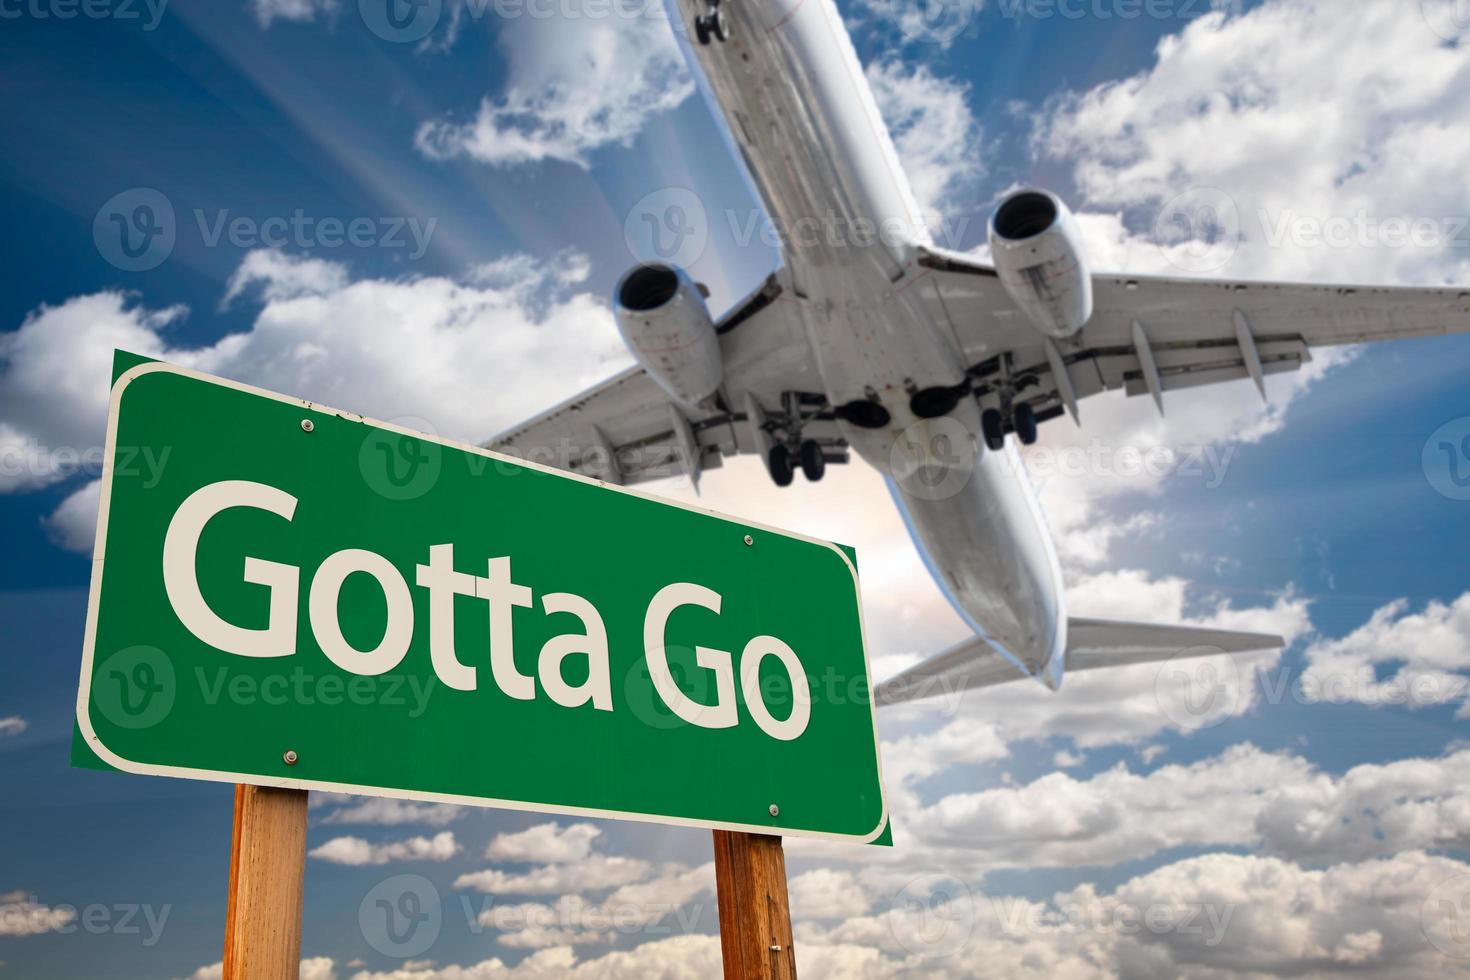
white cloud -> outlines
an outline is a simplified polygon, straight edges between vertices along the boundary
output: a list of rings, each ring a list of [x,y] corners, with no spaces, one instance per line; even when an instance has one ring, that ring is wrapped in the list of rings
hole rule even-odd
[[[1250,746],[1236,746],[1217,758],[1189,766],[1166,766],[1147,775],[1134,774],[1121,764],[1085,780],[1057,772],[1026,785],[947,795],[904,820],[905,831],[926,846],[950,850],[970,867],[1068,867],[1117,864],[1184,845],[1221,846],[1249,844],[1257,840],[1253,818],[1279,786],[1308,778],[1312,768],[1300,758],[1264,753]]]
[[[918,201],[928,213],[949,216],[967,199],[963,195],[983,172],[980,129],[968,104],[970,89],[965,83],[936,76],[926,66],[910,66],[897,58],[871,63],[865,73]],[[942,243],[955,248],[964,229],[959,230]]]
[[[467,441],[478,441],[618,370],[628,359],[602,298],[573,290],[563,274],[530,266],[514,285],[472,285],[441,277],[348,281],[340,267],[268,252],[269,259],[246,258],[241,276],[261,286],[264,303],[252,328],[202,348],[171,344],[167,328],[186,313],[180,306],[152,312],[121,291],[92,294],[33,311],[16,331],[0,336],[0,438],[28,449],[19,457],[30,464],[0,470],[0,492],[31,489],[100,463],[113,348],[151,356],[384,419],[403,419],[412,427]],[[85,488],[66,501],[51,520],[52,535],[79,550],[91,546],[97,490]],[[555,376],[507,370],[508,364],[558,364]],[[496,398],[479,397],[492,384]],[[140,464],[159,465],[167,461],[140,459]]]
[[[496,930],[501,944],[517,948],[541,948],[609,943],[619,934],[637,933],[659,922],[671,921],[680,932],[689,932],[702,916],[703,908],[689,904],[701,896],[714,894],[713,863],[694,868],[671,862],[646,879],[618,888],[597,902],[578,894],[565,894],[550,903],[490,904],[477,915],[479,925]]]
[[[1436,890],[1470,871],[1464,863],[1412,852],[1387,859],[1315,870],[1274,858],[1213,854],[1178,862],[1128,880],[1109,893],[1087,884],[1040,901],[988,895],[960,884],[933,904],[909,901],[910,889],[874,916],[850,919],[828,929],[811,923],[798,929],[797,951],[837,947],[868,951],[866,977],[923,976],[940,978],[973,976],[975,963],[983,963],[987,974],[1010,977],[1223,976],[1329,976],[1351,968],[1355,974],[1376,977],[1427,977],[1462,972],[1461,965],[1445,956],[1428,939],[1444,926],[1424,909]]]
[[[305,296],[322,295],[342,290],[348,283],[347,269],[339,263],[310,257],[292,256],[277,250],[255,250],[247,254],[229,280],[221,305],[228,306],[252,286],[259,285],[265,302],[276,302]]]
[[[588,168],[592,151],[611,145],[629,146],[650,118],[679,106],[695,90],[660,4],[637,4],[638,16],[628,16],[628,5],[596,8],[573,2],[557,18],[525,17],[503,22],[499,41],[508,63],[508,79],[503,94],[483,99],[473,120],[459,123],[439,119],[422,124],[416,136],[416,146],[427,156],[440,160],[463,157],[500,167],[555,159]]]
[[[853,872],[820,868],[790,877],[788,883],[789,903],[793,921],[844,919],[868,914],[870,906],[869,898]]]
[[[399,841],[375,844],[363,839],[349,836],[334,838],[311,850],[308,856],[331,863],[352,866],[379,865],[395,861],[447,861],[461,850],[452,832],[444,831],[431,838],[419,836]]]
[[[309,22],[316,20],[320,16],[325,17],[336,12],[339,0],[250,0],[249,6],[262,29],[268,29],[274,21]]]
[[[14,937],[38,935],[59,930],[69,926],[76,917],[76,910],[69,906],[53,907],[39,903],[34,895],[22,890],[0,894],[0,937]]]
[[[630,950],[613,952],[580,963],[572,947],[563,946],[540,950],[510,967],[497,957],[466,966],[427,967],[412,969],[407,966],[384,972],[363,971],[353,975],[352,980],[562,980],[705,980],[719,975],[722,968],[719,941],[714,936],[674,936],[644,943]]]
[[[0,717],[0,737],[20,735],[29,728],[27,721],[18,714],[13,716]]]
[[[334,960],[328,957],[314,957],[300,960],[298,979],[303,980],[338,980]],[[223,980],[223,962],[198,968],[185,980]]]
[[[590,823],[575,824],[564,827],[554,822],[534,826],[523,831],[495,835],[487,847],[485,856],[491,860],[536,863],[566,863],[584,860],[592,853],[593,843],[602,833],[601,829]]]
[[[1358,3],[1353,17],[1342,17],[1339,5],[1319,0],[1271,0],[1236,16],[1218,13],[1199,18],[1159,43],[1155,65],[1134,77],[1057,99],[1039,127],[1038,146],[1046,155],[1073,166],[1099,259],[1124,259],[1132,270],[1178,271],[1152,241],[1154,220],[1177,195],[1210,187],[1224,192],[1233,204],[1240,233],[1239,251],[1217,273],[1238,276],[1394,283],[1464,280],[1470,272],[1470,235],[1452,225],[1470,213],[1470,188],[1460,176],[1460,164],[1470,152],[1470,103],[1446,97],[1470,84],[1470,59],[1428,28],[1415,3]],[[1427,222],[1438,234],[1397,248],[1381,243],[1387,219]],[[1339,245],[1314,243],[1301,230],[1336,221],[1344,233]],[[1373,233],[1357,232],[1360,214]]]
[[[18,329],[0,335],[0,444],[6,452],[6,465],[0,469],[0,493],[32,489],[53,483],[80,468],[100,461],[113,349],[149,354],[166,348],[165,333],[183,317],[186,309],[178,306],[152,311],[136,307],[128,295],[112,291],[71,298],[58,306],[42,305],[27,316]]]
[[[1310,864],[1380,855],[1411,849],[1470,849],[1470,752],[1460,750],[1441,759],[1407,759],[1380,765],[1360,765],[1336,778],[1322,773],[1279,787],[1255,818],[1255,828],[1263,848]]]
[[[321,820],[325,824],[358,824],[388,826],[416,824],[433,827],[442,827],[462,816],[464,812],[463,808],[447,804],[420,803],[403,800],[378,797],[369,797],[331,811]]]
[[[812,920],[797,923],[795,950],[799,975],[810,980],[965,980],[983,974],[1024,978],[1101,978],[1121,976],[1266,977],[1329,976],[1346,971],[1372,978],[1433,977],[1464,973],[1464,961],[1447,957],[1434,943],[1458,951],[1453,922],[1438,912],[1434,897],[1470,873],[1470,864],[1411,851],[1391,858],[1315,869],[1277,858],[1216,854],[1182,860],[1127,879],[1110,891],[1084,885],[1036,901],[993,894],[954,881],[949,894],[920,901],[928,892],[905,887],[885,894],[871,889],[872,909],[829,924]],[[411,962],[387,971],[359,970],[352,980],[606,980],[704,980],[721,972],[719,939],[711,935],[679,935],[582,960],[569,942],[542,948],[512,966],[497,957],[462,966]],[[193,980],[213,980],[218,967],[198,971]]]
[[[1301,679],[1300,690],[1310,698],[1328,703],[1358,702],[1378,706],[1426,707],[1441,704],[1461,704],[1460,718],[1470,715],[1470,604],[1470,592],[1447,604],[1434,600],[1420,612],[1410,612],[1406,599],[1391,603],[1375,611],[1369,622],[1342,639],[1321,639],[1306,650],[1308,666]]]
[[[101,492],[101,480],[90,480],[71,493],[44,522],[47,531],[52,541],[58,546],[69,551],[90,552],[94,547]]]
[[[454,882],[455,888],[470,888],[490,894],[542,895],[563,893],[574,890],[594,891],[635,883],[645,878],[651,867],[648,862],[628,857],[593,854],[569,864],[545,865],[523,873],[513,873],[492,869],[460,875]]]

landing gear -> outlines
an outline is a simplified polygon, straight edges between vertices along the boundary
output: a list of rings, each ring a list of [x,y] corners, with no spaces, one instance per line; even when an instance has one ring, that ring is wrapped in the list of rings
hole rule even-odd
[[[1014,406],[1012,412],[1012,427],[1023,446],[1031,446],[1038,440],[1037,423],[1034,411],[1029,403],[1024,402]]]
[[[723,13],[719,8],[719,0],[712,0],[708,13],[695,18],[694,23],[697,42],[702,46],[707,45],[713,40],[723,42],[729,38],[729,28],[728,23]]]
[[[998,452],[1004,449],[1006,432],[1014,432],[1022,445],[1031,447],[1038,439],[1038,424],[1034,411],[1030,404],[1022,402],[1012,408],[1009,421],[1000,410],[992,408],[983,411],[981,417],[982,434],[987,447],[992,451]]]
[[[840,438],[824,437],[811,438],[802,434],[809,424],[817,420],[829,424],[836,414],[822,394],[788,391],[782,393],[782,408],[780,412],[769,412],[754,404],[751,410],[755,413],[756,443],[765,448],[767,469],[774,483],[780,487],[791,486],[798,468],[808,481],[815,483],[823,479],[828,463],[845,463],[847,459],[847,443]]]
[[[991,408],[982,411],[981,422],[982,431],[987,448],[994,452],[999,452],[1004,449],[1005,441],[1005,430],[1003,418],[999,410]]]
[[[800,443],[795,456],[785,444],[778,444],[771,447],[767,460],[768,470],[775,484],[779,487],[788,487],[794,482],[795,469],[797,464],[808,481],[815,483],[820,481],[825,474],[826,458],[822,446],[814,440],[807,440]]]
[[[810,440],[801,442],[799,452],[801,469],[807,480],[814,483],[820,481],[825,474],[826,459],[822,448],[817,442]]]
[[[794,482],[794,472],[791,454],[787,447],[782,444],[777,444],[769,450],[767,462],[769,472],[775,484],[779,487],[788,487]]]
[[[998,452],[1004,449],[1006,434],[1014,432],[1021,445],[1032,446],[1038,439],[1038,420],[1034,409],[1029,402],[1016,400],[1022,390],[1035,386],[1035,379],[1029,375],[1014,377],[1011,370],[1010,355],[1005,353],[999,360],[997,367],[998,379],[987,383],[980,393],[995,396],[999,401],[999,406],[984,409],[981,416],[982,434],[986,445],[991,451]]]

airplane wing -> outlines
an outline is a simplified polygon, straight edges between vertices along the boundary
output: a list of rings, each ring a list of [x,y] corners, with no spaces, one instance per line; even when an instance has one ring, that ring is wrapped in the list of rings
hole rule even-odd
[[[1085,619],[1069,619],[1066,657],[1067,673],[1229,653],[1244,653],[1277,649],[1285,645],[1282,637],[1194,627],[1164,626]],[[965,641],[875,687],[874,705],[881,707],[1027,679],[985,641],[978,637]]]
[[[1094,274],[1094,316],[1075,338],[1052,342],[1035,330],[1008,297],[993,267],[960,253],[923,249],[919,262],[929,273],[920,287],[932,314],[952,328],[956,344],[966,353],[977,395],[985,402],[1002,369],[1003,355],[1010,354],[1010,371],[1021,401],[1030,402],[1039,422],[1076,410],[1077,401],[1106,390],[1124,389],[1129,396],[1150,395],[1162,409],[1164,392],[1251,377],[1264,394],[1264,377],[1297,370],[1311,361],[1315,347],[1470,331],[1470,290],[1317,285]]]
[[[788,299],[780,271],[716,323],[726,373],[717,409],[692,414],[674,404],[641,367],[634,366],[488,441],[485,447],[622,485],[682,475],[697,481],[702,471],[721,467],[724,458],[738,453],[766,453],[773,433],[779,432],[793,412],[801,415],[803,436],[821,443],[828,462],[846,462],[848,449],[835,424],[795,304]]]

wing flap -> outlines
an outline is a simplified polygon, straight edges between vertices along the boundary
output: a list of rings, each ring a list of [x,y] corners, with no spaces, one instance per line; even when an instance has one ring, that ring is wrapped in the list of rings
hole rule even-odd
[[[936,249],[923,249],[914,287],[936,322],[947,325],[969,364],[974,388],[986,407],[998,407],[1005,359],[1019,384],[1017,393],[1042,419],[1058,416],[1068,400],[1053,370],[1055,359],[1063,359],[1076,400],[1120,387],[1129,395],[1151,394],[1135,344],[1134,323],[1141,324],[1157,367],[1162,392],[1250,378],[1261,384],[1264,377],[1294,371],[1311,362],[1314,347],[1470,332],[1470,290],[1462,288],[1407,288],[1283,283],[1101,274],[1094,276],[1095,309],[1092,319],[1074,339],[1056,342],[1054,352],[1013,304],[991,266],[973,256]],[[1254,364],[1242,342],[1256,349],[1261,377],[1252,374]]]

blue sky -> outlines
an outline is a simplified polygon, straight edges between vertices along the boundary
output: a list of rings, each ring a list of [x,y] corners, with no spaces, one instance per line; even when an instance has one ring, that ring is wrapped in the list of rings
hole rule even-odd
[[[11,223],[0,295],[0,537],[9,560],[0,566],[0,977],[206,978],[222,944],[231,798],[229,788],[67,768],[88,569],[90,472],[58,455],[99,444],[110,350],[120,345],[383,418],[415,419],[445,435],[480,439],[626,364],[604,300],[640,247],[625,235],[644,196],[688,188],[714,217],[754,205],[711,110],[693,93],[665,21],[503,18],[449,1],[424,41],[392,44],[369,30],[354,0],[171,1],[159,15],[57,18],[59,0],[1,4],[0,194]],[[1023,973],[1440,975],[1468,970],[1462,943],[1445,953],[1421,908],[1459,888],[1470,837],[1463,685],[1470,670],[1470,610],[1464,560],[1470,513],[1432,449],[1436,431],[1466,418],[1470,336],[1326,354],[1303,376],[1273,380],[1267,407],[1248,385],[1171,396],[1166,422],[1149,405],[1099,399],[1080,431],[1053,422],[1031,461],[1079,613],[1281,630],[1293,640],[1283,657],[1245,664],[1218,715],[1182,721],[1151,668],[1071,681],[1059,698],[1025,687],[882,720],[898,847],[890,855],[798,845],[789,848],[803,976],[964,976]],[[1365,0],[1349,16],[1325,0],[1159,4],[1167,16],[1123,17],[1127,2],[1022,6],[996,0],[961,9],[953,38],[905,34],[905,6],[867,0],[840,5],[920,196],[975,249],[996,197],[1019,182],[1054,187],[1078,212],[1097,269],[1409,284],[1470,283],[1468,58],[1452,10],[1434,0]],[[485,811],[377,810],[331,799],[312,809],[304,951],[308,976],[452,977],[693,975],[717,961],[706,833]],[[781,494],[746,460],[706,477],[706,503],[858,546],[876,666],[884,675],[963,636],[911,551],[877,477],[859,465]],[[483,904],[544,907],[565,893],[615,906],[644,883],[678,907],[610,940],[477,922]],[[438,941],[410,959],[376,948],[357,917],[365,895],[399,875],[423,875],[445,901]],[[1185,270],[1157,238],[1156,216],[1204,187],[1223,191],[1237,207],[1239,246],[1208,270]],[[152,269],[121,269],[93,224],[112,198],[152,187],[173,208],[174,247]],[[1213,907],[1228,893],[1233,924],[1218,944],[1177,929],[1135,936],[1104,927],[1056,928],[1068,909]],[[775,257],[716,219],[693,267],[723,307],[758,283]],[[1048,463],[1096,445],[1214,453],[1217,480],[1178,467],[1142,479],[1099,464],[1076,476],[1049,473]],[[959,884],[964,943],[924,945],[903,912],[939,875]],[[1429,244],[1394,248],[1355,231],[1342,245],[1318,245],[1309,230],[1335,220],[1378,229],[1390,218],[1430,223]],[[1434,703],[1381,705],[1381,682],[1432,682]],[[1346,677],[1346,704],[1305,704],[1297,683]],[[315,231],[274,250],[258,232],[301,213]],[[327,220],[366,221],[371,244],[330,246]],[[344,863],[330,842],[357,837],[376,863]],[[1053,924],[1018,928],[1001,920],[1019,901]],[[413,838],[433,860],[390,851]],[[485,885],[492,867],[521,883]]]

